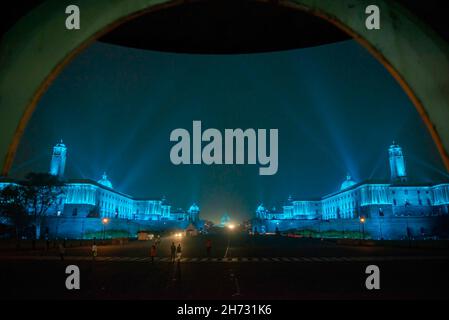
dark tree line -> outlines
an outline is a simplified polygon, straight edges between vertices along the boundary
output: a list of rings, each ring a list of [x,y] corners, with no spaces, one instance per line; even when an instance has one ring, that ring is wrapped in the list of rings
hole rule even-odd
[[[45,173],[29,173],[24,180],[11,183],[0,190],[0,216],[9,224],[15,227],[15,234],[17,239],[21,238],[26,228],[33,227],[34,231],[34,239],[39,239],[41,236],[41,227],[43,219],[47,214],[49,209],[56,204],[57,200],[63,193],[63,183],[55,176]]]

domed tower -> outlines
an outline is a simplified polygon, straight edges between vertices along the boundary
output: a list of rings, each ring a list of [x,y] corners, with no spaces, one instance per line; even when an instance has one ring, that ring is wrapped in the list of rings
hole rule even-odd
[[[194,222],[198,220],[200,210],[199,206],[194,203],[194,204],[191,205],[188,211],[190,219],[190,220]]]
[[[407,178],[405,162],[401,147],[394,142],[389,148],[389,160],[391,176],[391,182],[403,182],[407,181]]]
[[[112,183],[109,181],[106,173],[107,172],[103,173],[102,177],[103,178],[97,181],[98,183],[107,187],[111,189],[113,189]]]
[[[256,212],[256,217],[260,219],[266,219],[266,217],[267,209],[263,206],[265,205],[261,204],[257,207]]]
[[[53,148],[53,152],[51,161],[50,166],[50,174],[56,176],[61,179],[64,177],[65,166],[66,162],[67,147],[65,145],[61,139],[60,143],[56,144]]]
[[[220,222],[220,226],[224,227],[229,224],[230,220],[231,220],[229,215],[226,212],[221,218]]]
[[[344,190],[347,189],[356,184],[356,182],[352,179],[350,175],[349,174],[346,176],[346,180],[341,184],[341,186],[340,190]]]

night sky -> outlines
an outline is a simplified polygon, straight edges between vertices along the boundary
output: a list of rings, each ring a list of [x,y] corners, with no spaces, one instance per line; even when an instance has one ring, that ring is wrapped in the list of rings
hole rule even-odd
[[[394,139],[405,151],[408,173],[413,181],[438,181],[446,178],[437,150],[416,110],[393,78],[368,52],[352,40],[320,47],[272,53],[227,56],[174,54],[131,49],[96,42],[77,57],[58,77],[40,101],[21,142],[11,175],[19,178],[29,171],[48,171],[52,146],[62,138],[69,149],[66,172],[67,178],[90,178],[97,181],[106,170],[116,190],[138,197],[160,198],[164,195],[173,206],[186,208],[195,201],[201,206],[201,217],[217,222],[226,211],[234,221],[252,217],[259,201],[270,207],[280,207],[290,194],[297,199],[314,199],[337,190],[348,172],[357,180],[384,179],[389,176],[387,148]],[[173,144],[169,140],[170,132],[177,128],[191,129],[193,120],[202,120],[203,129],[213,127],[222,131],[226,128],[279,128],[279,170],[275,176],[258,176],[259,165],[245,166],[173,166],[168,155]]]

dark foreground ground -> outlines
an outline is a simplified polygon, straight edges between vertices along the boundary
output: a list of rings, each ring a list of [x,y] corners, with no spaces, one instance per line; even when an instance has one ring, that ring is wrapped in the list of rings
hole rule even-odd
[[[312,239],[291,239],[280,237],[253,237],[233,235],[212,236],[213,246],[211,258],[206,258],[204,237],[182,239],[164,238],[158,248],[158,258],[153,264],[148,257],[150,242],[132,242],[122,245],[99,246],[99,256],[95,262],[90,259],[90,247],[68,248],[64,261],[59,261],[55,248],[48,252],[24,250],[20,251],[4,250],[0,253],[0,299],[181,299],[433,299],[448,299],[449,269],[448,249],[422,249],[344,246]],[[65,267],[72,264],[77,265],[81,272],[81,290],[67,290],[65,286]],[[380,268],[381,289],[372,291],[365,289],[366,267],[373,264]],[[173,240],[183,246],[183,254],[180,262],[171,263],[169,259],[169,246]]]

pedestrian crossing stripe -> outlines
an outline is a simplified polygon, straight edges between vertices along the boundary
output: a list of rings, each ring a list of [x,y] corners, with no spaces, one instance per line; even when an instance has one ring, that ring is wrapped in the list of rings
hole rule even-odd
[[[304,258],[300,258],[306,262],[312,262],[312,260],[308,258],[302,257]]]
[[[181,258],[179,262],[187,263],[191,262],[202,263],[230,262],[234,263],[239,262],[258,262],[262,263],[269,262],[310,263],[340,262],[373,262],[378,261],[382,262],[401,261],[422,261],[449,260],[449,256],[368,256],[360,256],[358,257],[231,257],[222,258],[188,257]],[[74,261],[114,262],[151,262],[151,257],[118,257],[98,256],[94,259],[90,256],[65,256],[63,260]],[[0,260],[19,261],[17,260],[47,261],[54,261],[61,260],[60,256],[42,256],[35,255],[31,256],[0,256]],[[171,262],[172,260],[168,257],[155,257],[153,262]]]

